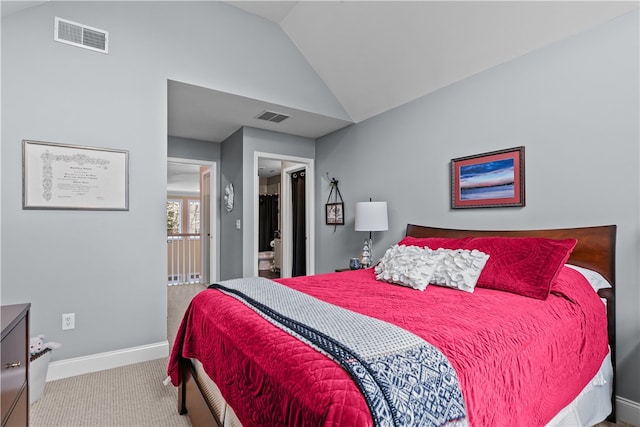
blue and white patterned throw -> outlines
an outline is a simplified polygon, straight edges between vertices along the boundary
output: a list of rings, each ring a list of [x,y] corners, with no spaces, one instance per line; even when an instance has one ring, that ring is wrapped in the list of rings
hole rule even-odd
[[[376,426],[425,426],[466,425],[466,412],[463,398],[455,371],[445,356],[436,348],[421,338],[395,325],[336,306],[267,279],[257,277],[225,281],[210,286],[240,300],[270,322],[300,339],[340,364],[352,377],[360,389],[369,407]]]

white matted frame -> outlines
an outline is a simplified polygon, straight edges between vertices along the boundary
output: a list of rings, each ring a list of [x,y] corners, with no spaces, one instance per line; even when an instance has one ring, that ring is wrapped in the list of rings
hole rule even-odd
[[[27,140],[23,140],[23,209],[91,210],[129,210],[128,184],[128,151]]]

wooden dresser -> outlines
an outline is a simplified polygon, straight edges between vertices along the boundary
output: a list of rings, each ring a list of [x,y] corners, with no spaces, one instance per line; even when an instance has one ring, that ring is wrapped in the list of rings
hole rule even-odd
[[[29,388],[28,384],[29,350],[29,314],[30,304],[17,304],[1,306],[1,320],[2,330],[0,350],[1,368],[0,374],[2,427],[29,426]]]

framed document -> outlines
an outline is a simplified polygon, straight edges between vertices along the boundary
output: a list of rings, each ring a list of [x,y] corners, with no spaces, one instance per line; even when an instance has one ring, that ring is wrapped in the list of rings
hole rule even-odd
[[[128,151],[61,144],[37,141],[23,140],[23,209],[93,210],[129,210],[128,201]]]

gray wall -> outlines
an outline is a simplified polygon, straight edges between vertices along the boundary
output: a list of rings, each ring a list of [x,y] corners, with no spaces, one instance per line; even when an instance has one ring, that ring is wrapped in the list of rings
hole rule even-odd
[[[173,136],[169,136],[167,143],[167,153],[168,157],[198,160],[202,160],[206,161],[219,163],[221,158],[221,144],[211,142],[178,137]]]
[[[240,219],[242,228],[244,204],[243,196],[244,192],[243,169],[243,129],[240,129],[222,143],[222,174],[221,185],[220,222],[221,226],[220,233],[220,280],[242,277],[243,265],[243,234],[242,229],[236,229],[236,221]],[[224,206],[224,189],[230,182],[234,187],[234,206],[232,212],[227,212]]]
[[[389,208],[390,230],[373,235],[378,257],[401,238],[408,223],[458,228],[519,229],[618,224],[617,267],[618,395],[640,403],[639,376],[640,317],[638,308],[640,297],[638,262],[640,258],[639,160],[639,64],[638,13],[632,13],[593,30],[487,71],[376,117],[319,140],[316,149],[318,177],[318,213],[330,190],[324,172],[338,179],[345,202],[346,225],[336,230],[317,221],[317,271],[322,272],[346,265],[349,257],[358,255],[364,235],[353,231],[353,210],[355,202],[369,200],[387,200]],[[520,145],[526,146],[526,208],[450,210],[449,159]]]
[[[30,8],[1,19],[2,110],[1,182],[2,212],[1,304],[32,302],[31,334],[41,333],[64,345],[51,356],[56,360],[166,341],[166,245],[167,79],[171,79],[347,120],[344,110],[278,25],[220,2],[53,2]],[[126,212],[50,211],[21,209],[21,139],[29,139],[130,150],[130,210]],[[53,24],[55,15],[110,32],[110,53],[105,55],[53,41]],[[61,313],[76,312],[76,329],[61,332]]]

